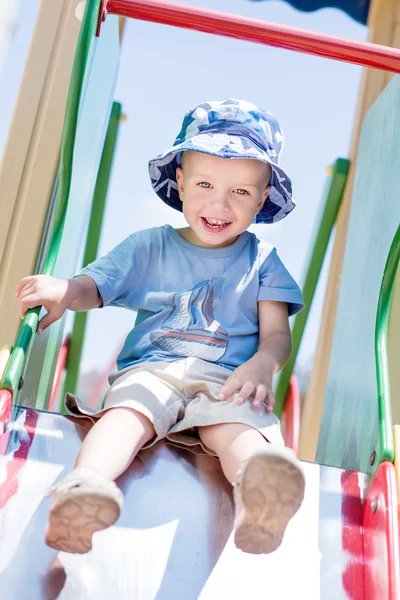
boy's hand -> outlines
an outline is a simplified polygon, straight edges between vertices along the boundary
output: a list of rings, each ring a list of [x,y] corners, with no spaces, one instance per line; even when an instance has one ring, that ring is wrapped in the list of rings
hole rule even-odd
[[[236,403],[240,405],[252,396],[253,407],[259,408],[265,402],[267,412],[272,412],[275,402],[274,395],[272,389],[272,382],[275,365],[272,361],[269,361],[263,353],[256,353],[253,357],[237,368],[226,381],[218,396],[219,400],[225,400],[236,392],[240,392],[236,399]]]
[[[51,324],[62,317],[68,305],[68,293],[70,281],[66,280],[44,275],[34,275],[22,279],[19,283],[16,290],[16,297],[18,298],[19,310],[21,319],[25,317],[26,310],[43,305],[48,312],[41,320],[38,326],[37,333],[40,334]]]

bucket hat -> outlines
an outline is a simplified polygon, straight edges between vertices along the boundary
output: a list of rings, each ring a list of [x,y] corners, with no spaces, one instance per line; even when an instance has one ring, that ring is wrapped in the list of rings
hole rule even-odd
[[[272,174],[270,182],[271,189],[262,209],[255,217],[254,223],[274,223],[282,219],[294,209],[295,205],[292,199],[292,186],[290,178],[278,164],[283,144],[283,134],[279,124],[275,117],[247,101],[232,99],[221,101],[210,101],[200,104],[185,115],[181,130],[174,143],[173,147],[149,161],[149,173],[153,189],[164,202],[173,208],[182,212],[182,203],[179,197],[176,176],[176,169],[179,165],[182,151],[195,151],[209,154],[224,158],[241,159],[245,158],[258,160],[271,166]]]

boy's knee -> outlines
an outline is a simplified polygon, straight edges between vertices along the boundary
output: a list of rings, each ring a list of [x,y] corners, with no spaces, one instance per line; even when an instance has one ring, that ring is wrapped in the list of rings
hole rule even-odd
[[[200,439],[206,446],[215,451],[220,446],[225,447],[240,435],[248,431],[254,431],[257,433],[252,427],[241,423],[223,423],[214,425],[199,427],[198,430]]]

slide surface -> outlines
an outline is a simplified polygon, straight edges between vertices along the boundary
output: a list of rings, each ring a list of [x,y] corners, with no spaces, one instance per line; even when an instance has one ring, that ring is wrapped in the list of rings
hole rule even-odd
[[[84,421],[17,406],[7,453],[0,457],[0,587],[2,600],[18,599],[43,600],[108,600],[113,597],[122,600],[218,600],[222,598],[292,600],[342,600],[354,597],[351,590],[356,583],[360,589],[360,559],[362,555],[361,496],[366,480],[358,473],[304,462],[307,480],[306,496],[302,508],[289,525],[282,545],[274,554],[257,556],[247,555],[235,549],[231,533],[233,518],[232,493],[220,470],[219,462],[211,457],[200,456],[160,443],[153,449],[141,452],[129,470],[118,482],[125,495],[123,513],[114,527],[95,534],[93,550],[84,556],[59,553],[45,545],[44,538],[50,499],[45,497],[46,489],[71,468],[89,424]]]

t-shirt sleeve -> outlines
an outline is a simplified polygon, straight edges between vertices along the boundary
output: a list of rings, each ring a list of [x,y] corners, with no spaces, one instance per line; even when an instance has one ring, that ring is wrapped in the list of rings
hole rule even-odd
[[[78,275],[83,275],[91,277],[94,281],[101,295],[103,302],[102,306],[117,306],[135,310],[135,294],[140,284],[140,279],[142,270],[140,249],[134,234],[132,234],[109,252],[84,268]]]
[[[301,290],[280,259],[275,249],[273,249],[261,264],[260,269],[260,285],[258,297],[258,301],[266,300],[287,302],[288,307],[288,314],[291,316],[302,310],[304,306]]]

